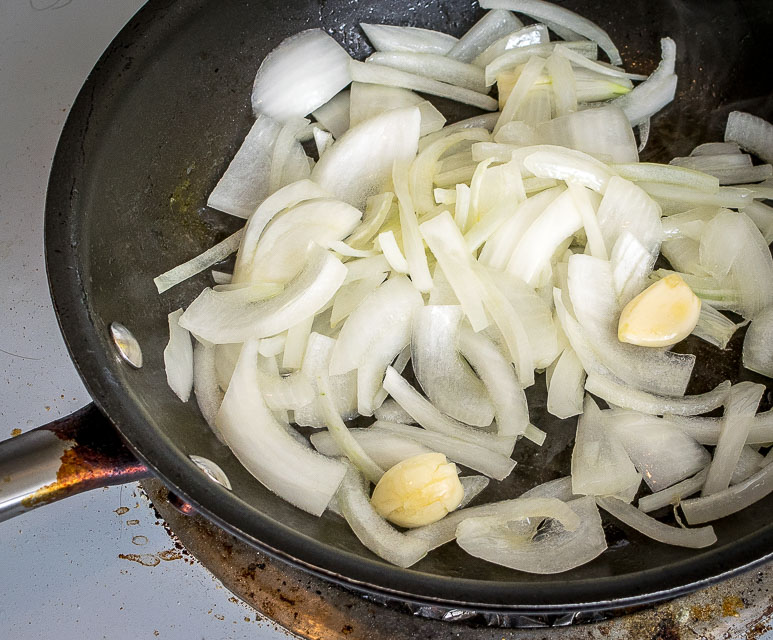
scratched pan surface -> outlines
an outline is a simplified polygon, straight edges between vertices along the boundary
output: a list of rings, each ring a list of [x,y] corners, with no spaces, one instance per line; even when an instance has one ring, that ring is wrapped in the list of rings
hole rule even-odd
[[[559,576],[533,576],[472,559],[451,543],[407,570],[387,565],[364,549],[342,521],[329,513],[316,519],[279,500],[255,481],[209,431],[193,401],[182,405],[166,386],[162,357],[167,332],[166,313],[188,304],[209,281],[205,274],[158,296],[151,278],[196,254],[238,227],[239,221],[205,207],[205,200],[251,125],[249,94],[254,73],[262,58],[284,38],[305,28],[322,26],[359,59],[371,52],[357,24],[362,21],[430,27],[461,35],[482,13],[472,1],[339,0],[185,1],[153,0],[121,32],[89,77],[72,111],[59,144],[50,181],[46,217],[47,260],[54,301],[70,351],[93,396],[138,454],[167,484],[232,533],[277,556],[322,575],[365,590],[402,595],[412,601],[458,603],[487,610],[530,612],[606,608],[661,599],[702,585],[769,557],[773,551],[772,498],[716,524],[719,544],[701,552],[655,544],[621,526],[607,524],[610,549],[594,562]],[[645,0],[622,3],[576,0],[565,3],[610,31],[629,69],[650,73],[658,62],[660,36],[670,35],[678,42],[680,82],[676,102],[656,118],[645,159],[663,160],[687,153],[697,143],[721,139],[726,113],[739,107],[769,118],[773,115],[770,75],[766,73],[773,13],[768,0],[713,3],[678,0]],[[524,442],[515,453],[520,465],[507,481],[488,490],[485,499],[513,496],[532,485],[567,473],[573,428],[546,414],[543,379],[529,391],[532,420],[550,433],[543,449]],[[686,344],[702,356],[691,391],[704,390],[722,379],[743,379],[736,338],[731,351],[723,353],[704,345]],[[139,372],[122,365],[111,348],[107,328],[113,320],[128,325],[143,346],[146,364]],[[190,453],[206,456],[221,465],[234,485],[232,493],[208,481],[187,458]],[[451,121],[473,113],[447,102],[436,101]]]

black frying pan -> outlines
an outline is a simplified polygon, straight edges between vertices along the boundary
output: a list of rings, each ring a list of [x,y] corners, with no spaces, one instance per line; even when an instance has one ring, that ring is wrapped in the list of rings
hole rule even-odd
[[[371,51],[357,25],[361,21],[430,27],[461,35],[482,13],[473,1],[307,0],[291,2],[272,0],[151,1],[122,31],[95,67],[74,105],[61,138],[51,174],[46,211],[46,258],[55,305],[70,352],[94,399],[137,456],[175,492],[224,528],[263,550],[336,581],[368,591],[395,594],[414,601],[452,603],[487,611],[550,612],[617,607],[671,597],[759,563],[773,555],[773,497],[715,524],[719,542],[713,548],[697,551],[656,544],[625,528],[607,523],[610,549],[594,562],[557,576],[528,575],[475,560],[451,543],[408,570],[390,566],[368,552],[340,519],[329,513],[317,519],[279,500],[251,477],[207,428],[193,400],[184,406],[167,388],[161,356],[167,337],[166,313],[188,304],[209,281],[205,274],[158,296],[151,278],[195,254],[238,227],[239,221],[205,207],[205,200],[251,125],[250,87],[260,60],[285,37],[316,25],[328,30],[357,58]],[[609,30],[630,70],[650,72],[658,62],[660,36],[671,35],[678,44],[680,82],[676,101],[654,120],[651,141],[642,159],[663,160],[688,153],[696,143],[720,139],[728,111],[739,108],[770,118],[773,114],[768,59],[773,7],[768,0],[715,2],[679,0],[633,0],[623,3],[588,0],[568,0],[564,3]],[[572,428],[550,417],[544,409],[544,381],[529,392],[533,422],[549,431],[549,444],[543,450],[524,443],[516,455],[520,463],[512,478],[486,496],[516,495],[525,488],[567,472]],[[690,391],[699,391],[724,378],[741,379],[737,338],[731,354],[688,343],[684,348],[700,350],[702,368]],[[137,371],[118,358],[107,327],[115,320],[129,327],[142,346],[146,364]],[[233,486],[232,492],[212,482],[188,459],[189,453],[207,457],[223,467]],[[469,113],[449,103],[436,101],[451,121]],[[95,428],[107,437],[107,422]]]

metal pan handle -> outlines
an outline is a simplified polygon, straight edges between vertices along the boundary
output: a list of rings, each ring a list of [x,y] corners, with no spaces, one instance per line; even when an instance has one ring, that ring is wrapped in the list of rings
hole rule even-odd
[[[134,481],[151,475],[149,469],[135,457],[125,445],[111,423],[93,403],[68,416],[0,443],[0,522],[11,518],[43,505],[92,489]]]

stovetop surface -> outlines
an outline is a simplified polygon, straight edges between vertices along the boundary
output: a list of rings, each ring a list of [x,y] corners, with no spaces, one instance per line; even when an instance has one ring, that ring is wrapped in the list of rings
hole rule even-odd
[[[136,483],[83,494],[0,525],[0,636],[20,640],[100,638],[233,639],[279,640],[294,636],[232,595],[219,580],[193,558],[173,536]],[[0,438],[10,437],[14,429],[26,430],[72,412],[89,401],[60,337],[45,280],[42,225],[46,181],[59,133],[80,86],[106,46],[144,0],[23,0],[0,3],[0,287],[2,326],[0,340]],[[539,630],[517,633],[517,637],[551,638],[596,637],[634,637],[625,634],[637,625],[647,638],[747,638],[773,640],[773,597],[767,592],[773,573],[769,569],[706,591],[700,597],[607,626],[573,627],[573,631]],[[455,637],[463,629],[441,623],[437,637]],[[404,629],[423,629],[406,619]],[[221,575],[231,589],[238,582]],[[369,616],[379,607],[361,608]],[[503,631],[501,637],[516,637],[515,632]],[[250,600],[260,608],[262,599]]]

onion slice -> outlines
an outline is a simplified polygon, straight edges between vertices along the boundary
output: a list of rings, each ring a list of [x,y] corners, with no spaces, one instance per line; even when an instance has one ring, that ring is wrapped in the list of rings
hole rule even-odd
[[[636,508],[614,497],[599,497],[597,502],[603,509],[625,524],[650,538],[666,544],[691,548],[703,548],[713,545],[717,540],[713,527],[709,526],[696,529],[679,528],[666,525],[658,521]]]
[[[511,12],[503,10],[495,10],[488,12],[464,34],[447,54],[448,57],[467,63],[471,62],[491,44],[500,38],[522,27],[523,23],[514,16]]]
[[[406,27],[391,25],[360,23],[362,29],[374,48],[378,51],[398,51],[428,53],[443,55],[447,54],[455,45],[459,41],[456,37],[437,31],[414,27]]]
[[[745,112],[733,111],[728,116],[724,138],[725,142],[735,142],[746,150],[752,152],[766,163],[773,164],[773,125],[761,118]]]
[[[409,438],[377,429],[369,428],[357,428],[348,430],[351,436],[369,457],[382,469],[387,469],[404,460],[421,454],[432,453],[431,449]],[[321,454],[332,457],[345,456],[343,448],[329,431],[321,431],[311,434],[310,439],[312,444]]]
[[[743,345],[743,367],[769,377],[773,377],[773,305],[766,308],[756,315],[745,335]]]
[[[169,341],[163,353],[166,374],[168,385],[183,402],[187,402],[193,385],[193,348],[190,333],[177,323],[184,312],[181,308],[168,315],[169,333]]]

